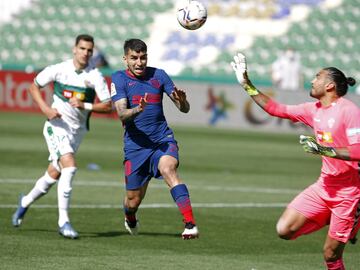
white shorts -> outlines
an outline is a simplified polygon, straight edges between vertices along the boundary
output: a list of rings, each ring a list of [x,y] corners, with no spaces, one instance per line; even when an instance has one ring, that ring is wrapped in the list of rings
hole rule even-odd
[[[48,148],[50,154],[49,159],[57,170],[61,171],[58,164],[60,157],[68,153],[76,153],[85,134],[88,130],[82,129],[74,130],[68,126],[68,124],[61,119],[53,119],[45,122],[43,132]]]

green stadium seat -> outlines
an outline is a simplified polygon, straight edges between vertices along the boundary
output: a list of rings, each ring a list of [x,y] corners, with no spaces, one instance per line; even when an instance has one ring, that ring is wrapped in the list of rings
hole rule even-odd
[[[145,25],[152,23],[156,14],[172,10],[174,6],[174,0],[48,0],[46,1],[33,1],[31,8],[21,11],[11,22],[0,26],[0,42],[1,62],[5,62],[10,60],[35,62],[42,67],[58,59],[68,58],[74,42],[74,36],[82,32],[87,32],[95,36],[97,45],[108,55],[109,62],[117,67],[122,66],[122,46],[125,39],[131,37],[138,37],[146,40],[151,34]],[[350,69],[350,73],[356,74],[359,67],[357,48],[360,43],[360,0],[346,0],[334,9],[324,9],[317,7],[312,7],[312,11],[304,21],[293,22],[287,33],[274,37],[257,37],[251,46],[244,51],[248,58],[255,76],[270,80],[270,68],[278,53],[288,47],[293,47],[301,53],[307,81],[320,66],[331,63]],[[227,75],[229,70],[225,67],[232,59],[235,50],[234,46],[225,46],[212,65],[212,69],[199,69],[185,68],[183,74],[194,74],[209,76],[213,73]],[[329,55],[322,54],[325,47]],[[29,56],[22,54],[19,50],[25,51]],[[228,75],[233,77],[231,69]],[[218,6],[223,4],[214,1]],[[182,42],[176,44],[180,46]],[[63,42],[54,42],[59,40]]]

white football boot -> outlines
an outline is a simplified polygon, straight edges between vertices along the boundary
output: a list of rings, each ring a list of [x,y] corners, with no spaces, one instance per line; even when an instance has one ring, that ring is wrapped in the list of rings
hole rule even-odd
[[[134,236],[138,234],[138,230],[140,225],[138,220],[136,220],[136,224],[131,224],[125,217],[125,221],[124,223],[126,230],[131,234],[129,235],[134,235]]]
[[[79,235],[74,229],[69,222],[66,222],[63,226],[59,228],[59,234],[66,238],[75,239],[76,239],[80,236]]]
[[[185,224],[185,228],[182,234],[182,238],[185,240],[194,239],[199,237],[199,233],[198,229],[196,225],[190,222]]]

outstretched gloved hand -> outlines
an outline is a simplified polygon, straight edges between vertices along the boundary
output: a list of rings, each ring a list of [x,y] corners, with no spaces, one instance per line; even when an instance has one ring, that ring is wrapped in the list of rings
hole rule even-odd
[[[231,65],[234,71],[238,81],[240,84],[250,96],[258,95],[259,94],[258,90],[254,87],[248,77],[247,72],[247,64],[245,55],[241,53],[237,53],[234,57],[234,61],[231,62]]]
[[[330,147],[323,146],[316,142],[315,138],[314,138],[310,136],[300,135],[300,141],[299,141],[303,148],[305,152],[331,157],[335,157],[336,155],[334,148]]]

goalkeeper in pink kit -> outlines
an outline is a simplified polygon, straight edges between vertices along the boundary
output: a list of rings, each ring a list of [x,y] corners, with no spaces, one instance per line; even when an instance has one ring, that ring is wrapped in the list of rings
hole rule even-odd
[[[258,105],[270,115],[291,120],[295,122],[301,122],[313,128],[315,137],[300,135],[300,143],[306,152],[322,155],[322,166],[320,175],[316,182],[308,187],[296,197],[290,203],[279,219],[276,228],[280,238],[290,240],[302,235],[312,233],[329,224],[328,234],[323,249],[324,260],[328,270],[341,270],[345,269],[342,257],[345,246],[348,241],[355,242],[355,237],[360,225],[360,183],[358,162],[360,158],[360,110],[354,103],[343,97],[347,92],[349,86],[355,85],[355,80],[350,77],[346,77],[342,71],[334,67],[322,68],[311,82],[312,86],[310,96],[318,100],[314,102],[310,102],[297,105],[289,105],[281,104],[260,92],[251,82],[247,74],[246,57],[239,52],[231,63],[239,82],[244,89]]]

